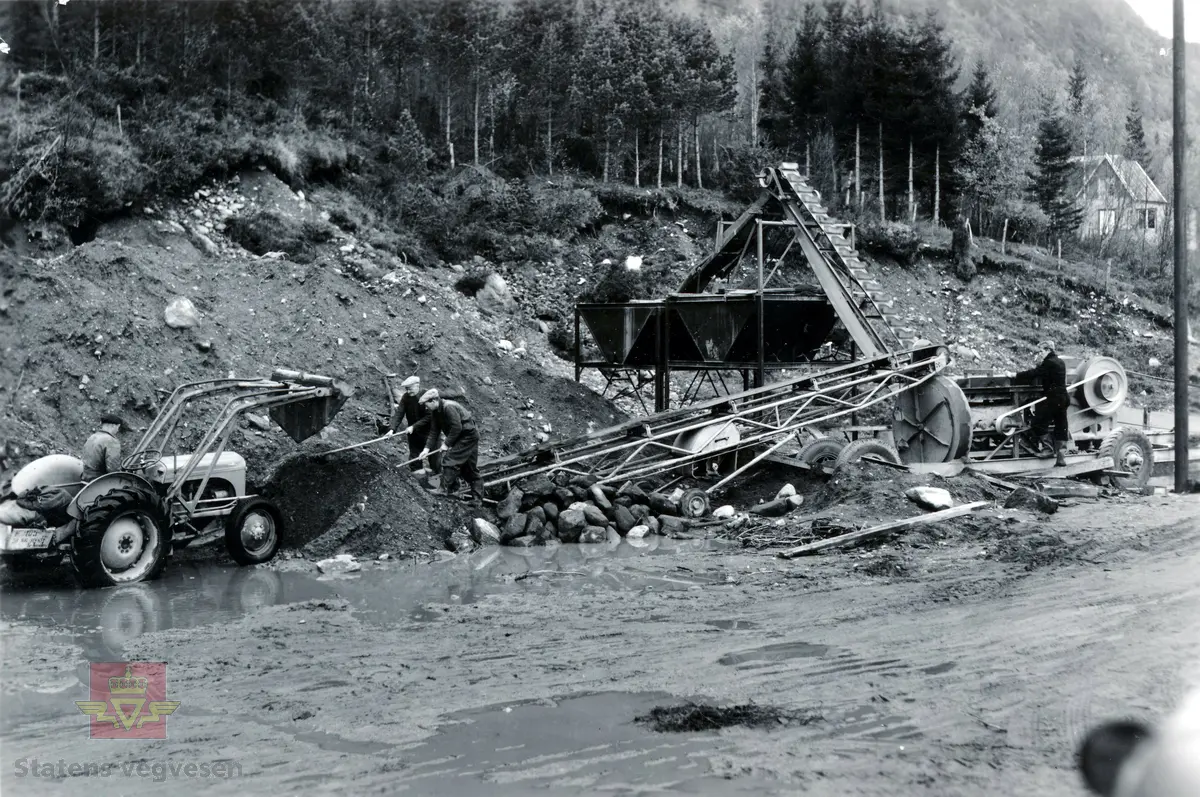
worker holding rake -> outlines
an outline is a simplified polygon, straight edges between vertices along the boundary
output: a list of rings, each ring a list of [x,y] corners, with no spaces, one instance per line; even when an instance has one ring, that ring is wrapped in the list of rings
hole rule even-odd
[[[415,471],[420,469],[421,452],[427,440],[432,417],[419,400],[421,383],[419,376],[413,375],[404,380],[401,384],[403,392],[394,402],[394,407],[390,423],[390,428],[407,435],[410,462],[409,469]],[[441,469],[441,453],[429,454],[429,468],[432,473],[439,473]]]
[[[478,467],[479,438],[475,423],[469,411],[458,402],[441,398],[436,389],[430,389],[420,396],[420,404],[428,411],[431,421],[425,446],[420,455],[423,459],[436,446],[440,435],[444,435],[445,454],[442,460],[441,485],[441,494],[448,496],[455,495],[460,472],[470,488],[473,499],[483,500],[483,483]]]

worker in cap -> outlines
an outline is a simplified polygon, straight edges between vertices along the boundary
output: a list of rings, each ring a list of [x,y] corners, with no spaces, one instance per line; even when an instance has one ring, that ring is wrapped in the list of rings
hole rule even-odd
[[[85,442],[81,458],[83,463],[82,481],[89,482],[105,474],[119,470],[122,461],[121,444],[117,436],[121,430],[130,428],[120,416],[110,413],[105,413],[100,416],[100,429],[92,434]]]
[[[479,501],[483,496],[482,479],[478,469],[479,438],[475,423],[469,410],[457,401],[441,398],[436,388],[423,393],[419,402],[428,409],[432,419],[428,436],[421,457],[427,455],[437,444],[440,435],[444,435],[444,446],[445,454],[442,460],[441,484],[443,495],[451,496],[455,495],[460,474],[468,484],[473,498]]]
[[[410,463],[409,470],[416,471],[421,468],[418,455],[427,439],[430,422],[429,413],[419,400],[421,389],[421,382],[419,376],[413,375],[402,381],[400,386],[402,390],[399,396],[393,396],[393,410],[389,428],[394,432],[399,431],[407,436]],[[441,465],[441,455],[435,453],[429,457],[429,468],[434,473],[439,473]]]
[[[1070,403],[1066,381],[1066,365],[1057,355],[1055,341],[1047,339],[1039,343],[1036,350],[1039,364],[1033,368],[1014,374],[1014,381],[1019,384],[1035,384],[1041,387],[1042,398],[1034,407],[1030,431],[1039,457],[1056,456],[1056,466],[1066,466],[1064,448],[1070,439],[1067,412]]]

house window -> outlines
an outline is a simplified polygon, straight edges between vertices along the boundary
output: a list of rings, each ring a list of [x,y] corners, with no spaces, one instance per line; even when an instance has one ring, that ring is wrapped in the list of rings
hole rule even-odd
[[[1144,223],[1145,229],[1151,230],[1156,228],[1157,218],[1157,208],[1149,208],[1145,210],[1145,218]]]

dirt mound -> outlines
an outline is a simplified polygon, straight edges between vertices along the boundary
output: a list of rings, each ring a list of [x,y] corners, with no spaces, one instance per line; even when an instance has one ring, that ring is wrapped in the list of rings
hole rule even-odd
[[[463,393],[481,431],[481,461],[513,453],[538,442],[538,436],[569,437],[625,419],[612,404],[571,379],[571,366],[554,355],[542,335],[526,327],[519,314],[484,318],[473,300],[454,290],[455,271],[412,268],[350,236],[329,241],[311,264],[247,254],[210,225],[208,234],[219,243],[219,254],[203,253],[172,215],[199,221],[195,214],[163,209],[156,218],[130,218],[101,227],[95,239],[52,258],[0,256],[0,309],[15,338],[0,351],[5,411],[0,418],[0,446],[15,467],[47,453],[77,453],[103,411],[120,412],[134,427],[147,427],[171,391],[181,383],[215,378],[268,376],[276,366],[331,375],[355,385],[356,393],[320,437],[299,447],[277,427],[258,428],[245,418],[233,431],[227,448],[246,457],[250,482],[265,485],[277,462],[300,451],[344,445],[376,437],[376,420],[389,409],[381,373],[420,374],[425,385]],[[287,478],[310,488],[321,478],[330,484],[328,503],[290,518],[293,533],[314,545],[321,522],[344,530],[345,550],[441,548],[440,532],[450,521],[425,520],[443,510],[414,511],[426,496],[405,477],[392,484],[376,465],[354,460],[355,479],[343,478],[325,463],[309,481],[300,476],[300,459],[278,473],[274,487],[286,514],[310,499],[307,489],[282,487]],[[184,295],[200,312],[197,326],[177,329],[165,324],[164,307]],[[379,533],[374,540],[351,533],[347,506],[361,502],[363,493]],[[205,412],[181,426],[177,452],[198,443],[216,416]],[[407,458],[407,448],[399,440],[370,450],[390,466]],[[350,257],[363,257],[378,267],[350,269]],[[132,448],[138,435],[126,433],[122,445]],[[191,204],[222,208],[202,196]],[[496,344],[510,339],[520,354]],[[345,496],[357,481],[355,501]]]
[[[390,457],[360,449],[328,455],[306,452],[288,456],[278,463],[261,492],[279,505],[286,522],[285,547],[298,549],[312,557],[324,557],[339,553],[350,553],[362,556],[443,548],[451,533],[466,526],[474,515],[468,507],[431,494],[423,487],[417,475],[405,468],[397,468]]]
[[[751,728],[770,729],[785,726],[801,726],[813,724],[823,719],[820,715],[771,706],[761,706],[753,703],[723,707],[689,702],[683,705],[666,707],[660,706],[654,707],[648,714],[636,717],[635,721],[646,725],[656,732],[698,732],[738,726]]]

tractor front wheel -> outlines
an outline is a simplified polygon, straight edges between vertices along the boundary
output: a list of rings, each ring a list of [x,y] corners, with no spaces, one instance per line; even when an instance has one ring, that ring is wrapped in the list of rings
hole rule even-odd
[[[81,584],[87,587],[106,587],[147,581],[162,575],[171,547],[171,528],[167,512],[159,499],[148,491],[125,487],[112,490],[98,498],[85,508],[72,542],[72,566]]]
[[[231,556],[238,564],[246,566],[264,563],[272,559],[277,552],[282,539],[283,529],[282,515],[275,504],[265,498],[251,498],[240,501],[227,520],[225,536],[226,546]]]

